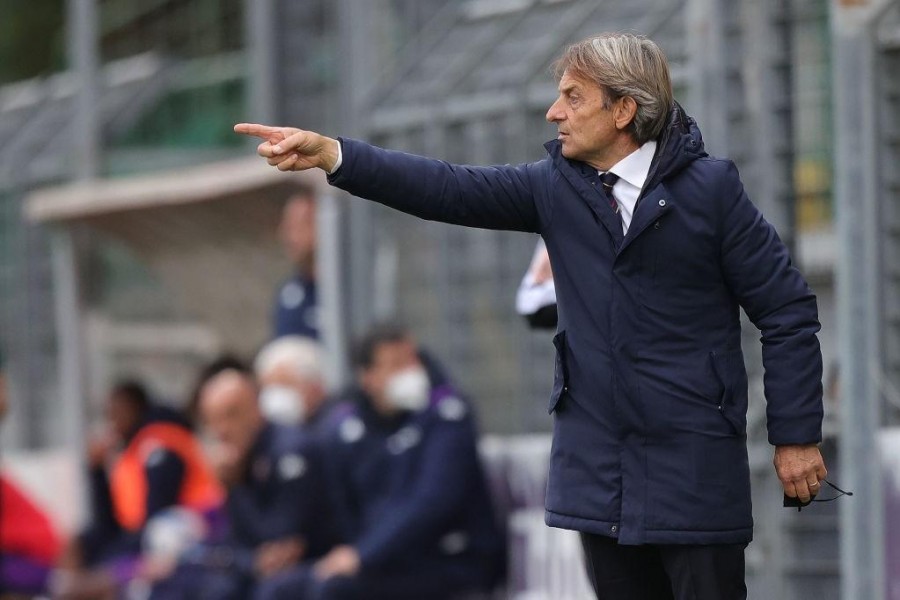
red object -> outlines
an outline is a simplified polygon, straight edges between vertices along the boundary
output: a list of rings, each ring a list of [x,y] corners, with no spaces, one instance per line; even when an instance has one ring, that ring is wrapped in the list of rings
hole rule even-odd
[[[52,523],[45,513],[39,508],[11,481],[6,477],[0,474],[0,554],[17,556],[31,559],[42,564],[49,566],[54,564],[62,549],[62,542]]]

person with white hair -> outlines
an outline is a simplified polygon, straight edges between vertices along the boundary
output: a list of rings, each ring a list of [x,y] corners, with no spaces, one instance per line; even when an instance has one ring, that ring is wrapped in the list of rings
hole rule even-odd
[[[328,399],[324,373],[324,355],[321,345],[308,337],[292,335],[278,338],[270,342],[260,350],[254,362],[254,371],[260,386],[259,400],[261,409],[267,420],[284,425],[299,426],[312,432],[327,424],[328,416],[336,403]]]

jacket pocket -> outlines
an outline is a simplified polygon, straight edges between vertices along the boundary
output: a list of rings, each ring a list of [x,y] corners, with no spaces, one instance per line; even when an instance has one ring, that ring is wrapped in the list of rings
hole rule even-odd
[[[748,407],[748,381],[741,349],[721,351],[714,351],[710,353],[713,370],[721,389],[721,395],[718,401],[717,409],[723,417],[731,426],[735,434],[743,436],[746,432],[746,415]]]
[[[566,367],[566,338],[565,331],[560,331],[554,336],[553,341],[556,350],[554,372],[554,381],[549,403],[548,412],[552,414],[556,408],[563,394],[568,391],[568,375]]]

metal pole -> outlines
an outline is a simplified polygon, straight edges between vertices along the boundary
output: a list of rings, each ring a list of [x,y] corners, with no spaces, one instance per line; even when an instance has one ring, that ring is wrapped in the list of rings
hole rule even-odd
[[[340,65],[341,83],[339,90],[341,102],[341,113],[339,124],[342,136],[364,136],[366,132],[363,116],[363,103],[372,85],[373,74],[377,73],[377,59],[379,50],[373,39],[373,30],[380,13],[372,0],[339,0],[336,5],[339,32],[345,46]],[[367,327],[374,318],[372,299],[376,285],[374,257],[377,244],[375,227],[376,213],[372,205],[366,202],[351,201],[347,213],[348,224],[347,254],[348,284],[345,309],[349,324],[346,333],[350,336],[354,336]],[[380,307],[389,311],[391,307]],[[382,286],[389,282],[379,282]],[[382,297],[390,297],[382,293]]]
[[[712,155],[729,156],[729,126],[725,99],[728,95],[726,72],[726,51],[721,0],[688,0],[685,11],[690,85],[687,93],[686,110],[695,115],[703,132],[706,147]]]
[[[84,456],[87,404],[85,394],[83,345],[80,293],[78,278],[77,254],[72,231],[62,227],[53,233],[51,245],[58,352],[59,397],[65,430],[65,445],[78,457]],[[76,88],[74,119],[73,123],[77,150],[74,156],[74,178],[78,181],[87,182],[95,178],[100,170],[100,155],[101,133],[98,113],[100,90],[96,0],[67,0],[69,65]],[[87,504],[87,489],[83,485],[80,490],[82,513],[79,517],[85,519]]]
[[[793,148],[793,95],[791,11],[792,0],[741,3],[742,19],[746,29],[743,39],[745,90],[748,118],[753,133],[751,155],[755,166],[752,184],[751,197],[791,251],[794,247],[795,230],[793,186],[794,157]]]
[[[93,179],[99,171],[100,130],[98,113],[99,99],[97,13],[96,0],[68,0],[68,41],[69,63],[77,90],[75,101],[74,133],[78,149],[73,158],[75,165],[75,179],[82,181]]]
[[[84,346],[81,328],[80,297],[75,248],[72,231],[61,228],[54,232],[51,242],[52,264],[54,286],[54,305],[57,333],[60,415],[64,429],[65,445],[77,457],[84,457],[87,426],[84,369],[82,355]],[[79,519],[84,520],[87,515],[87,489],[83,486],[78,492],[82,499],[78,504],[82,509]]]
[[[327,188],[318,196],[317,213],[318,244],[317,253],[317,279],[320,333],[325,352],[329,359],[326,363],[326,381],[333,390],[346,383],[347,377],[347,335],[343,313],[343,283],[341,278],[342,246],[340,231],[341,215],[340,200],[332,188]]]
[[[882,490],[876,436],[880,423],[881,401],[870,370],[879,363],[878,248],[878,200],[875,190],[876,179],[874,73],[874,51],[871,24],[874,13],[866,3],[857,3],[855,8],[848,7],[846,1],[832,0],[832,36],[835,131],[835,192],[840,253],[836,272],[842,382],[840,458],[842,482],[856,495],[840,505],[842,597],[848,600],[863,599],[878,600],[884,597],[884,522]]]
[[[277,89],[276,37],[279,32],[276,22],[274,0],[245,0],[245,30],[247,39],[248,57],[247,97],[249,118],[254,121],[265,123],[278,123],[281,117],[278,108],[279,104],[276,99]]]

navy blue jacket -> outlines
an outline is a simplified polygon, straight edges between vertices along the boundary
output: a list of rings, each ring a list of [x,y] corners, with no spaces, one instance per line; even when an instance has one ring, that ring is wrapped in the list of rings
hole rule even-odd
[[[477,433],[469,405],[446,385],[432,391],[430,407],[416,413],[403,413],[390,420],[376,413],[367,400],[346,407],[326,447],[326,453],[333,503],[345,541],[354,545],[359,552],[363,571],[415,573],[417,564],[445,565],[456,570],[469,566],[473,579],[487,584],[502,568],[502,543],[477,449]]]
[[[471,167],[382,150],[357,141],[342,139],[343,165],[329,180],[336,186],[419,217],[469,226],[541,233],[548,247],[557,293],[559,316],[554,386],[548,410],[556,416],[545,517],[550,525],[620,538],[620,543],[742,543],[751,540],[752,524],[746,439],[747,378],[742,356],[739,311],[742,307],[762,334],[769,441],[775,445],[819,442],[823,412],[817,310],[814,296],[773,229],[747,197],[733,162],[707,156],[696,124],[675,105],[626,236],[596,183],[596,172],[585,164],[563,158],[558,141],[546,143],[547,159],[519,166]]]
[[[265,542],[287,537],[301,536],[307,544],[307,557],[319,556],[328,550],[333,543],[331,521],[325,493],[321,452],[312,437],[294,428],[268,424],[260,433],[248,460],[244,481],[228,490],[226,505],[230,528],[230,541],[242,549],[253,549]]]
[[[298,273],[283,282],[277,292],[273,314],[273,338],[290,335],[298,335],[315,339],[319,339],[318,322],[318,311],[317,290],[315,281]]]

